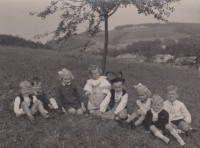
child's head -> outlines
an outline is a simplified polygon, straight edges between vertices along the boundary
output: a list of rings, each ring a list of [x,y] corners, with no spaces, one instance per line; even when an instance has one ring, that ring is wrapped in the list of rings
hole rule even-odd
[[[157,95],[153,95],[153,97],[151,99],[151,108],[156,112],[158,112],[162,109],[163,105],[163,98],[161,96]]]
[[[138,98],[142,101],[140,102],[145,102],[148,98],[152,96],[152,94],[150,90],[144,85],[143,86],[140,82],[139,84],[135,86],[134,84],[134,86],[137,92]]]
[[[63,68],[61,72],[60,70],[58,73],[59,75],[59,79],[60,79],[62,83],[67,84],[65,85],[71,84],[71,82],[74,78],[73,74],[70,72],[72,71],[70,71],[65,68]]]
[[[99,79],[102,73],[102,70],[96,65],[90,65],[89,69],[89,73],[91,77],[95,80]]]
[[[23,96],[28,97],[31,92],[31,83],[30,82],[25,80],[26,81],[21,81],[21,83],[19,85],[20,88],[20,92]]]
[[[167,95],[167,99],[172,102],[178,99],[179,95],[178,88],[176,86],[170,85],[172,86],[168,86],[166,89]]]
[[[39,77],[36,77],[32,78],[31,84],[34,91],[39,92],[41,92],[41,81]]]

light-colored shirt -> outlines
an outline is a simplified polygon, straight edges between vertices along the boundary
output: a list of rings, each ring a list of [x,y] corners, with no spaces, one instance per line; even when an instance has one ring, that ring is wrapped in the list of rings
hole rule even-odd
[[[149,97],[146,102],[147,103],[142,103],[141,100],[138,99],[136,102],[136,103],[141,111],[145,113],[145,115],[147,111],[150,110],[151,106],[151,100]]]
[[[191,115],[184,104],[185,103],[180,102],[182,101],[177,100],[173,101],[173,104],[171,101],[167,100],[164,103],[164,105],[163,109],[165,109],[169,114],[170,121],[172,121],[182,119],[186,121],[187,123],[191,123]]]
[[[118,103],[119,101],[119,103],[115,111],[113,112],[116,114],[117,114],[121,111],[124,110],[124,109],[126,106],[128,100],[128,96],[127,92],[126,94],[122,96],[123,92],[122,92],[119,94],[118,95],[115,91],[115,102]]]
[[[107,80],[105,76],[100,76],[100,78],[96,80],[92,79],[87,80],[87,82],[83,90],[86,91],[91,92],[89,93],[93,93],[92,88],[94,86],[100,85],[98,86],[103,89],[107,89],[110,90],[111,89],[111,85],[110,84]]]
[[[21,104],[20,99],[20,97],[19,96],[15,98],[14,106],[14,110],[15,114],[20,115],[24,114],[25,113],[23,109],[20,107],[20,102]],[[31,101],[29,97],[24,97],[24,101],[26,101],[28,105],[29,107],[31,102]],[[37,102],[37,99],[34,95],[33,97],[33,104],[36,100]]]

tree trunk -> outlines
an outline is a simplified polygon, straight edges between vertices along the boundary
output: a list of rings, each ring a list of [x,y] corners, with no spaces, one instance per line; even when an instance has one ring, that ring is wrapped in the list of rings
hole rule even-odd
[[[105,40],[103,53],[102,64],[102,70],[103,74],[105,74],[106,64],[107,51],[108,45],[108,18],[109,17],[105,16]]]

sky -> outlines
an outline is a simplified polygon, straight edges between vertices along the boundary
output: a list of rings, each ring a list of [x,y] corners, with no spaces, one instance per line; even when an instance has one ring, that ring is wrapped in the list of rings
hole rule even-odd
[[[42,34],[48,31],[50,32],[55,30],[60,20],[59,14],[52,15],[43,20],[36,16],[30,16],[29,13],[32,12],[40,12],[46,8],[44,7],[49,6],[50,0],[0,0],[0,34],[10,34],[14,36],[18,35],[20,37],[31,40],[36,41],[33,37],[38,34]],[[200,23],[200,0],[181,0],[180,3],[172,4],[175,8],[175,12],[172,13],[169,18],[168,17],[169,22],[177,22],[196,23]],[[115,27],[121,25],[129,24],[150,23],[158,23],[158,22],[162,23],[162,21],[159,21],[153,18],[153,16],[146,16],[143,14],[137,14],[137,9],[134,7],[129,7],[125,9],[118,9],[114,15],[110,17],[109,22],[109,30],[111,30]],[[86,28],[86,24],[79,25],[79,32],[83,32]],[[52,37],[46,37],[39,40],[44,43]]]

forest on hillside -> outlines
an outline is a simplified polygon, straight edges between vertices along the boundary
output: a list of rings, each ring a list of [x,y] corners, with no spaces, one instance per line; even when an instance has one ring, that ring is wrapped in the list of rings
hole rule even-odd
[[[39,42],[34,42],[30,40],[27,40],[18,36],[6,35],[0,35],[0,45],[5,46],[21,47],[25,47],[38,49],[40,48],[47,49],[51,49],[51,46],[42,44],[42,43],[38,41]]]

